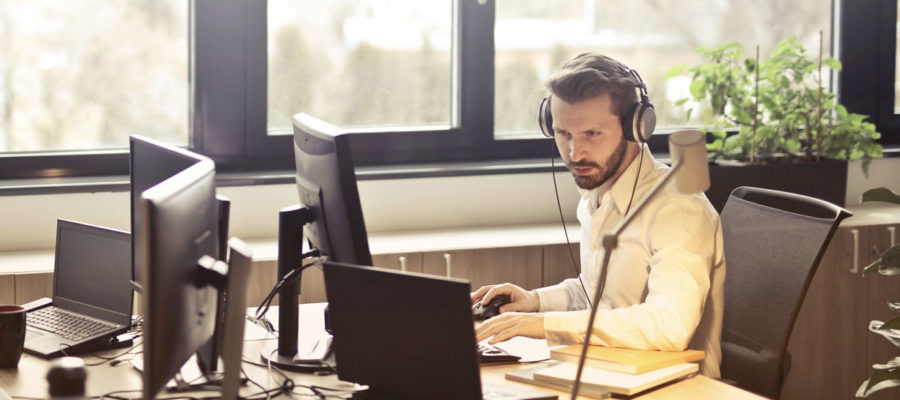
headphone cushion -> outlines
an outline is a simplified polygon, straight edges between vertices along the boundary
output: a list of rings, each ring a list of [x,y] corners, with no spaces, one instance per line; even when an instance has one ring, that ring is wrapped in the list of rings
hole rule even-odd
[[[656,123],[656,118],[655,109],[653,105],[649,103],[642,103],[642,105],[637,126],[639,126],[639,133],[638,141],[642,143],[646,142],[649,140],[655,129]]]
[[[548,137],[552,137],[554,136],[551,111],[549,105],[549,101],[547,97],[544,97],[540,105],[538,119],[539,117],[539,124],[542,132],[544,136]]]

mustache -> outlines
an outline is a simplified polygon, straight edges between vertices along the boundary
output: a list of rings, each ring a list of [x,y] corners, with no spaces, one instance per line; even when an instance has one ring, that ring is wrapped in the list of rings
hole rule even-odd
[[[578,167],[589,167],[600,168],[600,165],[596,163],[584,161],[580,161],[582,162],[570,162],[566,163],[567,167],[571,168]]]

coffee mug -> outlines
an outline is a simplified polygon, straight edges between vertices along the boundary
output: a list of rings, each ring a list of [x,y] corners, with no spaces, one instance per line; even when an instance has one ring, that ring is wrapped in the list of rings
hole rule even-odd
[[[25,308],[14,305],[0,305],[0,368],[16,368],[21,357],[23,350],[25,338],[26,318]]]

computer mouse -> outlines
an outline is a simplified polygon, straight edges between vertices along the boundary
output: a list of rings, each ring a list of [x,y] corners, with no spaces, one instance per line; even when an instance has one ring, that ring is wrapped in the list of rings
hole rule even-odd
[[[509,296],[505,294],[501,294],[493,297],[488,304],[483,305],[481,301],[476,302],[472,307],[473,313],[473,318],[476,320],[484,320],[500,314],[499,308],[503,305],[510,303],[511,301]]]

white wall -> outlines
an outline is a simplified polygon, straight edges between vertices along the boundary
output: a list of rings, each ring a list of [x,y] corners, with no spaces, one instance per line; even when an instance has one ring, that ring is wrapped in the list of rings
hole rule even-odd
[[[542,173],[361,181],[359,187],[368,232],[385,232],[473,227],[491,227],[500,225],[558,223],[558,215],[551,174]],[[52,249],[55,242],[55,222],[58,217],[126,230],[130,229],[128,192],[99,192],[49,195],[0,196],[0,251],[26,251]],[[269,239],[277,237],[277,213],[279,209],[297,202],[297,193],[293,184],[219,188],[218,192],[232,199],[231,225],[230,234],[248,240]],[[863,175],[858,162],[850,163],[848,173],[847,206],[857,205],[862,192],[872,187],[885,186],[900,193],[900,158],[873,159],[868,179]],[[567,172],[557,173],[564,210],[569,221],[574,221],[574,211],[578,195],[571,178]]]
[[[559,219],[551,175],[547,173],[540,173],[389,180],[359,181],[359,190],[368,232],[382,232],[525,224],[556,223]],[[128,192],[99,192],[49,195],[0,196],[0,207],[3,217],[0,226],[0,251],[26,251],[50,249],[54,247],[56,218],[65,218],[130,231]],[[248,240],[276,238],[277,234],[277,213],[279,209],[296,203],[299,197],[293,184],[218,188],[218,192],[232,200],[230,234]],[[574,221],[574,211],[578,195],[569,173],[557,173],[561,199],[569,221]]]
[[[900,193],[900,157],[873,159],[869,168],[868,178],[865,176],[862,170],[860,161],[854,161],[849,164],[848,169],[848,184],[846,196],[846,206],[852,206],[860,204],[859,200],[862,193],[869,189],[879,187],[886,187],[892,190],[896,193]]]

